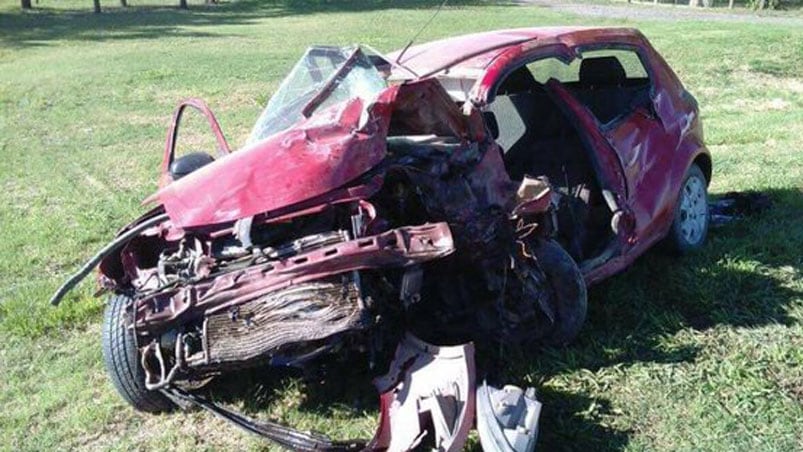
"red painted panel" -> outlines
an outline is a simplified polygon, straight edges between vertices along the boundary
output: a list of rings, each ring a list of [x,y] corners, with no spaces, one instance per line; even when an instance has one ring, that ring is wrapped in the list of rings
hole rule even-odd
[[[694,160],[701,155],[710,155],[703,143],[702,129],[696,104],[669,66],[638,30],[623,28],[597,28],[593,29],[567,29],[546,33],[538,29],[532,31],[534,40],[523,43],[516,43],[494,51],[472,91],[471,97],[477,105],[486,105],[493,99],[495,87],[511,70],[534,59],[548,55],[572,58],[575,50],[598,46],[623,45],[639,49],[653,83],[652,99],[655,115],[646,109],[637,112],[613,127],[604,131],[590,113],[574,99],[570,93],[558,84],[548,83],[547,88],[564,103],[570,106],[569,111],[587,133],[594,149],[607,151],[598,154],[603,175],[622,194],[627,193],[627,199],[622,201],[635,217],[635,230],[623,255],[614,257],[601,265],[585,271],[586,283],[593,284],[625,268],[652,245],[665,236],[673,220],[673,211],[684,175]],[[474,59],[457,66],[470,66]]]
[[[391,113],[391,104],[399,88],[393,87],[382,93],[376,101],[364,109],[364,100],[354,99],[322,111],[290,129],[218,160],[161,189],[145,202],[157,201],[163,204],[174,225],[183,228],[228,222],[287,206],[315,197],[349,182],[379,163],[385,157],[385,140]]]
[[[626,191],[626,183],[621,169],[621,165],[618,157],[600,130],[598,122],[591,112],[572,95],[561,83],[554,79],[550,79],[545,85],[548,94],[556,100],[556,104],[563,108],[566,113],[578,124],[578,130],[595,152],[591,159],[596,161],[595,168],[604,188],[609,188],[624,199]]]

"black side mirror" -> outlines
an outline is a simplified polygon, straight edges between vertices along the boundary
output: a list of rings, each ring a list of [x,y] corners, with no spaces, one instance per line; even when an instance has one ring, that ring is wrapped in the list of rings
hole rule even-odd
[[[173,181],[175,181],[200,168],[216,160],[209,154],[202,152],[193,152],[175,159],[171,164],[169,168],[170,175]]]

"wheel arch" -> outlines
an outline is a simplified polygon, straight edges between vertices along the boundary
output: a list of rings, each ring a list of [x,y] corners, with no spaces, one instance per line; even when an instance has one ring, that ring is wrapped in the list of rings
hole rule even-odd
[[[702,171],[705,177],[707,185],[710,185],[712,178],[712,160],[710,155],[705,151],[700,151],[697,156],[693,159],[692,164],[696,164]]]

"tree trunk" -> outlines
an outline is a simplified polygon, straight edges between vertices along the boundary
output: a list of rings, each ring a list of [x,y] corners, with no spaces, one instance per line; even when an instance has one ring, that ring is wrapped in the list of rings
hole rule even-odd
[[[120,0],[120,3],[122,7],[127,7],[128,5],[127,0]]]
[[[100,0],[93,0],[94,13],[98,14],[101,13],[101,7]]]
[[[32,8],[31,1],[32,0],[21,0],[21,5],[22,9],[30,9]]]
[[[179,3],[179,8],[184,9],[188,9],[187,0],[180,0]]]

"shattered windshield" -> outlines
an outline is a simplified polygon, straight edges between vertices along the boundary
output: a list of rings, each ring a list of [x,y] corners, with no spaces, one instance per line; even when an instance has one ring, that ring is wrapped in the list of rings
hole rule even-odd
[[[366,55],[357,46],[345,47],[334,47],[317,46],[309,48],[281,84],[260,116],[251,133],[248,143],[254,143],[284,130],[301,120],[310,116],[316,111],[355,97],[369,100],[386,87],[386,82]]]

